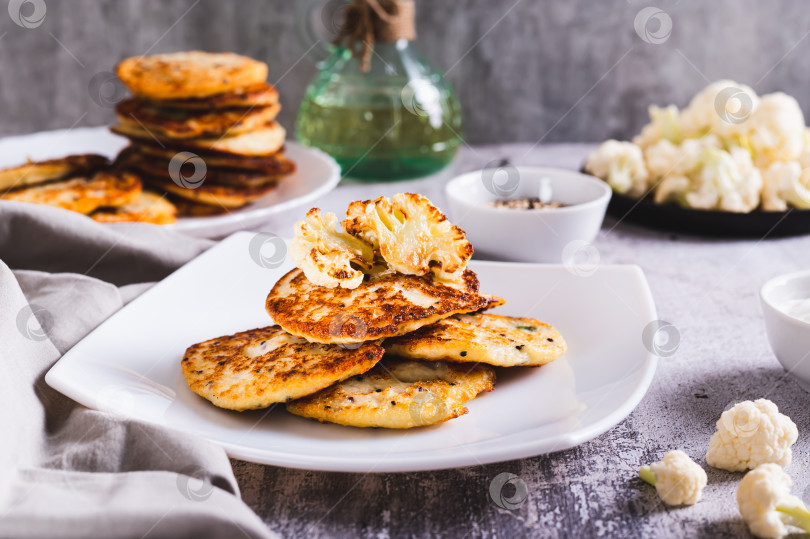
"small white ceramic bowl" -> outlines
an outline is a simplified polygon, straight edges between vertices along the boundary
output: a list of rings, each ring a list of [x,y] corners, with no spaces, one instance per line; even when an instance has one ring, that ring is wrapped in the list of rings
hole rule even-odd
[[[785,303],[790,301],[810,298],[810,269],[776,277],[765,283],[760,290],[760,294],[766,329],[771,347],[777,358],[789,374],[793,375],[805,390],[810,391],[810,324],[786,313]]]
[[[463,174],[451,180],[445,188],[453,223],[464,229],[477,254],[485,258],[523,262],[563,263],[563,253],[589,245],[599,232],[611,194],[611,189],[605,182],[597,178],[566,169],[520,166],[506,166],[496,169],[486,169]],[[562,203],[565,207],[530,210],[501,208],[490,205],[497,200],[539,196],[541,186],[551,191],[551,200]]]

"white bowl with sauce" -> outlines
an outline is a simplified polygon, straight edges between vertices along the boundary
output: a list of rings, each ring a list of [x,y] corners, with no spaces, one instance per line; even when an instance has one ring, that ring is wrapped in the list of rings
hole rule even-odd
[[[551,168],[508,165],[471,172],[455,177],[445,186],[452,222],[464,230],[475,249],[476,257],[523,262],[578,263],[572,259],[578,256],[593,257],[596,252],[590,245],[600,230],[611,194],[611,189],[603,180],[571,170]],[[536,198],[546,201],[546,197],[564,206],[539,209],[517,209],[493,206],[497,201]]]
[[[810,391],[810,269],[776,277],[765,283],[760,290],[760,296],[768,338],[772,349],[778,360],[789,374],[793,375],[805,390]]]

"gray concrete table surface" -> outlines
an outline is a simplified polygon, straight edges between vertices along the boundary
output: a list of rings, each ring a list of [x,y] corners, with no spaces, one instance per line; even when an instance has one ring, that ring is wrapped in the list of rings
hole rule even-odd
[[[706,465],[704,457],[719,414],[732,402],[768,397],[797,423],[800,434],[788,472],[794,480],[793,493],[809,501],[810,396],[782,369],[769,348],[758,298],[759,287],[772,276],[810,267],[810,239],[716,240],[650,231],[608,218],[595,243],[604,264],[638,264],[646,273],[661,319],[674,323],[681,337],[676,354],[662,359],[646,396],[628,418],[596,439],[570,450],[521,460],[450,470],[394,474],[329,473],[290,469],[233,461],[244,499],[274,531],[288,537],[525,537],[745,537],[749,534],[739,516],[734,492],[743,474],[719,471]],[[351,200],[404,191],[419,191],[444,207],[443,185],[449,176],[505,158],[518,165],[545,165],[578,168],[591,145],[512,145],[463,148],[450,170],[427,180],[387,184],[345,184],[319,202],[322,208],[340,213]],[[709,480],[701,501],[693,507],[666,508],[652,488],[637,479],[638,466],[656,461],[669,449],[682,449],[706,469]],[[488,489],[493,478],[504,471],[518,475],[528,488],[528,498],[518,510],[501,509],[491,500]],[[289,233],[291,222],[271,225],[273,230]],[[525,406],[549,405],[540,401]]]

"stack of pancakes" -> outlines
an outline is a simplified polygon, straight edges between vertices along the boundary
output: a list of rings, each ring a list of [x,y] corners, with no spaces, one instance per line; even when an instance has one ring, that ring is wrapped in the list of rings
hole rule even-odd
[[[155,191],[166,194],[185,215],[210,215],[241,207],[266,195],[275,189],[280,181],[295,172],[295,165],[283,154],[286,132],[275,120],[280,108],[277,89],[266,82],[268,68],[265,63],[234,54],[191,51],[125,59],[117,68],[118,76],[134,95],[118,103],[116,110],[119,123],[111,128],[113,132],[130,139],[131,143],[118,157],[117,164],[136,173]]]
[[[176,208],[159,195],[143,190],[141,181],[138,176],[112,166],[106,157],[93,154],[84,154],[37,162],[29,162],[21,166],[0,170],[0,199],[49,205],[82,213],[100,222],[121,222],[134,221],[158,224],[167,224],[175,221]]]
[[[303,270],[296,268],[280,278],[266,298],[266,309],[276,325],[212,339],[189,347],[180,363],[190,389],[219,407],[236,410],[260,409],[282,402],[291,413],[325,422],[357,427],[410,428],[437,424],[469,412],[463,404],[494,387],[495,367],[542,366],[565,354],[566,342],[553,327],[538,320],[495,315],[483,311],[505,304],[503,299],[479,292],[479,280],[473,271],[465,268],[459,282],[443,283],[427,275],[417,276],[389,270],[367,273],[361,283],[353,288],[319,286],[310,281]]]

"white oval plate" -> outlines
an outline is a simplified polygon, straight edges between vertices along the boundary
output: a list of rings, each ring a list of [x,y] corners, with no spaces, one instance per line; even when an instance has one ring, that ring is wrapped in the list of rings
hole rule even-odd
[[[47,374],[46,383],[85,406],[203,436],[222,445],[232,457],[272,465],[341,472],[403,472],[467,466],[528,457],[570,448],[599,436],[625,418],[643,397],[653,376],[657,360],[644,346],[641,338],[647,324],[656,319],[655,307],[644,275],[638,266],[602,266],[590,274],[579,275],[562,266],[472,261],[470,266],[480,277],[482,291],[503,296],[508,303],[495,312],[538,318],[557,326],[570,347],[566,356],[542,368],[499,369],[495,389],[468,403],[469,414],[437,426],[402,431],[351,428],[317,422],[288,414],[282,405],[267,410],[236,412],[218,409],[189,390],[179,367],[184,351],[191,343],[272,323],[264,308],[266,295],[277,280],[293,266],[287,259],[280,267],[266,268],[253,261],[249,245],[255,234],[244,232],[231,236],[177,271],[119,311],[68,352]]]
[[[265,197],[243,208],[218,216],[180,218],[177,223],[161,226],[198,237],[218,238],[236,231],[258,226],[272,220],[275,216],[306,205],[330,192],[340,182],[340,167],[331,157],[321,151],[289,141],[285,145],[285,154],[298,165],[296,172],[281,183],[277,189]],[[27,158],[38,160],[57,158],[72,154],[95,153],[114,158],[128,143],[127,139],[113,134],[105,127],[40,132],[28,135],[3,138],[0,142],[0,169],[23,164]]]

